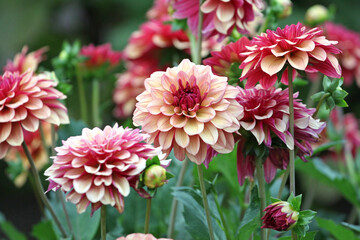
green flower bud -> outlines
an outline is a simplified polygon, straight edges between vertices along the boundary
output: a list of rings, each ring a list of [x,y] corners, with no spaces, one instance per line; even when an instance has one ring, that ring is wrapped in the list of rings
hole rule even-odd
[[[318,4],[313,6],[308,9],[305,15],[305,21],[307,25],[314,26],[320,24],[330,19],[330,14],[327,8],[322,5],[320,5]]]
[[[144,177],[144,185],[148,187],[150,189],[154,189],[162,186],[167,182],[166,169],[159,165],[151,165],[150,167],[145,170]]]

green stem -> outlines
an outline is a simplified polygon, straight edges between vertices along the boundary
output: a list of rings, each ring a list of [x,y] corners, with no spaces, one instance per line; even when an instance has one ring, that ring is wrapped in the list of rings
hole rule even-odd
[[[80,111],[82,120],[86,123],[88,123],[88,115],[86,98],[85,93],[85,89],[82,75],[80,67],[77,67],[76,70],[76,74],[78,89],[79,100],[80,106]]]
[[[290,133],[293,139],[293,142],[295,142],[294,129],[294,112],[293,91],[293,83],[292,74],[293,70],[291,66],[289,66],[288,69],[288,76],[289,106],[290,117],[289,122]],[[289,150],[289,165],[290,185],[290,191],[295,197],[295,146],[292,147],[294,148]],[[298,239],[296,233],[292,230],[292,239],[294,240]]]
[[[23,141],[22,146],[30,164],[31,170],[34,180],[35,185],[37,190],[37,193],[39,196],[44,205],[49,211],[60,231],[63,238],[64,238],[68,237],[65,231],[58,218],[57,217],[55,212],[51,206],[49,201],[44,193],[40,178],[39,178],[37,169],[31,155],[25,142],[24,143]]]
[[[144,232],[145,234],[149,233],[149,225],[150,221],[151,205],[151,200],[152,200],[150,197],[148,200],[147,198],[146,212],[145,221],[145,225]]]
[[[45,136],[43,128],[41,121],[40,121],[39,125],[39,129],[42,143],[42,145],[46,153],[46,158],[48,158],[49,154],[49,147],[46,142]]]
[[[263,164],[262,159],[258,158],[256,160],[256,175],[259,187],[260,208],[260,218],[263,217],[264,213],[264,209],[266,208],[266,197],[265,182]],[[261,240],[266,240],[267,238],[267,233],[266,229],[262,228],[261,229]]]
[[[277,197],[280,199],[281,199],[284,188],[286,184],[287,180],[289,176],[290,167],[289,169],[288,167],[283,175],[281,184],[279,188],[278,195]]]
[[[228,228],[226,220],[221,209],[221,207],[218,201],[218,197],[216,193],[214,195],[214,200],[218,211],[220,216],[223,227],[224,233],[225,231],[226,239],[229,240],[231,239]]]
[[[100,116],[99,108],[100,96],[100,89],[99,82],[97,79],[93,79],[92,84],[92,123],[93,127],[98,126],[96,127],[100,127],[101,123]]]
[[[101,229],[101,240],[106,240],[106,205],[102,205],[101,208],[101,217],[100,221],[101,227],[100,225]]]
[[[39,198],[39,194],[35,194],[36,200],[40,210],[42,216],[45,216],[44,207],[44,205],[40,197]],[[37,192],[37,188],[35,184],[34,178],[33,177],[31,173],[28,177],[29,180],[33,191],[36,193]]]
[[[196,48],[196,59],[193,59],[194,63],[197,64],[201,64],[201,60],[202,42],[202,36],[203,18],[203,14],[201,10],[199,11],[198,26],[198,32]],[[201,7],[202,1],[203,0],[199,0],[199,8]]]
[[[178,201],[177,201],[174,196],[173,198],[170,216],[170,221],[168,229],[167,235],[169,238],[173,238],[174,232],[175,221],[176,217]],[[176,185],[176,187],[178,187],[182,186],[184,178],[184,176],[186,172],[187,165],[189,161],[186,157],[185,159],[182,163],[182,165],[178,178]]]
[[[198,173],[200,186],[201,190],[203,203],[206,215],[207,222],[209,231],[210,240],[214,240],[214,236],[213,229],[212,225],[211,220],[210,210],[208,204],[206,191],[204,181],[203,174],[202,165],[197,165],[197,169]]]
[[[322,82],[321,79],[317,79],[316,81],[311,84],[311,87],[308,93],[307,97],[306,102],[305,101],[307,107],[312,107],[313,103],[313,102],[311,98],[311,96],[318,92],[318,91],[320,88]]]
[[[326,95],[325,93],[319,101],[317,105],[316,110],[313,115],[313,118],[316,118],[321,106],[322,106],[323,101],[328,97],[330,96],[330,93],[326,93]]]

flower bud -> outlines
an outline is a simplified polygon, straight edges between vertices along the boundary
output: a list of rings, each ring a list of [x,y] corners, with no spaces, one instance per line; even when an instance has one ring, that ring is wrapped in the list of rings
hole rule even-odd
[[[292,4],[291,0],[275,0],[276,5],[281,6],[282,10],[278,12],[277,13],[277,17],[280,19],[284,19],[289,16],[291,15],[292,11]]]
[[[150,167],[145,170],[144,177],[144,185],[151,189],[157,188],[163,186],[167,181],[166,173],[166,169],[159,165],[151,165]]]
[[[330,14],[327,8],[322,5],[317,4],[309,8],[306,12],[305,17],[305,21],[307,25],[314,26],[320,24],[324,22],[330,18]]]
[[[299,212],[293,210],[291,206],[288,202],[283,201],[279,201],[271,204],[263,210],[267,213],[262,217],[263,222],[263,226],[260,228],[268,228],[273,229],[279,231],[286,231],[293,227],[296,224],[299,217]]]

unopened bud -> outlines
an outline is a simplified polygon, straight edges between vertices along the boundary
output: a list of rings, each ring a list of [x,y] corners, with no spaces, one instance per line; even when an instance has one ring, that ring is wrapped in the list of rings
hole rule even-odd
[[[276,5],[281,6],[282,10],[278,12],[277,11],[277,16],[279,19],[283,19],[286,18],[291,15],[292,11],[292,4],[291,0],[275,0]]]
[[[166,169],[159,165],[151,165],[150,167],[145,170],[144,177],[144,185],[151,189],[157,188],[163,186],[167,181],[166,173]]]
[[[263,210],[267,213],[262,217],[263,222],[263,226],[260,228],[268,228],[273,229],[279,231],[286,231],[295,226],[299,217],[299,212],[296,211],[292,209],[291,205],[287,202],[283,201],[279,201],[271,204]]]
[[[307,25],[314,26],[320,24],[330,19],[330,14],[327,8],[322,5],[317,4],[309,8],[306,12],[305,17],[305,21]]]

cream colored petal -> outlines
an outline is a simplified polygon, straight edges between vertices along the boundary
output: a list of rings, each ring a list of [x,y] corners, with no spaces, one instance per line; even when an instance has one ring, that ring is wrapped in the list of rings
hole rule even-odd
[[[214,109],[210,107],[202,107],[204,108],[200,108],[196,113],[196,119],[201,122],[207,122],[214,118],[216,113]]]
[[[39,121],[38,119],[33,117],[30,114],[27,118],[22,121],[21,122],[22,125],[24,129],[30,132],[34,132],[38,130],[39,126]]]
[[[212,124],[210,123],[206,123],[204,127],[204,130],[199,134],[202,140],[206,143],[212,145],[216,143],[218,139],[218,131],[216,127]]]
[[[303,41],[298,45],[294,47],[302,51],[310,52],[314,50],[315,49],[315,45],[314,41],[310,40],[305,40]]]
[[[73,168],[75,169],[71,169],[66,172],[64,176],[66,178],[74,179],[78,178],[84,173],[84,169],[82,168]]]
[[[51,111],[49,107],[45,105],[40,109],[31,111],[32,114],[36,117],[40,119],[45,119],[49,117],[50,117],[51,113]]]
[[[165,105],[160,108],[161,113],[165,115],[166,116],[171,116],[175,114],[174,110],[174,106],[170,105]]]
[[[215,0],[208,0],[204,2],[201,7],[201,11],[204,13],[209,13],[215,10],[218,5],[218,2]]]
[[[185,126],[188,119],[186,116],[182,115],[173,115],[170,119],[170,124],[177,128],[181,128]]]
[[[119,176],[114,174],[113,177],[113,184],[118,190],[122,196],[128,196],[130,192],[130,186],[128,181],[125,177]]]
[[[259,145],[264,141],[265,137],[265,135],[264,130],[261,129],[259,125],[256,125],[251,131],[253,135],[254,135],[257,140]]]
[[[90,188],[92,184],[92,176],[87,174],[79,178],[75,179],[74,179],[73,183],[74,187],[74,190],[78,193],[83,194],[87,192]]]
[[[197,135],[193,136],[190,136],[190,143],[188,147],[186,149],[187,152],[193,155],[196,155],[198,152],[200,148],[200,137]]]
[[[217,17],[220,21],[225,22],[229,21],[234,17],[235,13],[235,9],[232,3],[220,3],[218,7],[217,6],[216,15]]]
[[[342,72],[341,67],[336,57],[331,54],[327,54],[329,55],[327,56],[331,64],[334,68],[335,69],[337,74],[340,75],[341,75]]]
[[[86,193],[86,195],[89,201],[93,203],[96,203],[100,201],[103,197],[105,193],[105,189],[103,185],[99,186],[92,186]]]
[[[198,165],[202,164],[204,161],[206,157],[207,151],[207,144],[202,141],[200,141],[200,145],[198,153],[194,155],[190,154],[188,155],[190,160]]]
[[[194,135],[199,134],[203,131],[204,127],[204,123],[202,122],[197,121],[196,119],[192,118],[193,119],[188,119],[188,120],[185,126],[184,125],[184,130],[189,136],[193,136]]]
[[[287,123],[280,119],[276,118],[275,121],[275,125],[276,129],[280,132],[284,132],[286,130],[287,124]]]
[[[170,122],[170,117],[164,116],[160,118],[157,123],[158,130],[163,131],[161,132],[166,132],[170,130],[172,128],[173,128],[172,124]]]
[[[14,122],[23,120],[28,116],[28,112],[25,108],[21,106],[22,107],[20,107],[15,110],[15,114],[11,121]]]
[[[175,139],[176,143],[180,146],[179,147],[185,148],[189,145],[190,141],[188,140],[190,140],[188,134],[182,129],[176,129],[175,134]]]
[[[296,119],[294,122],[295,126],[301,129],[304,129],[308,127],[309,125],[310,116],[302,118],[299,119]]]
[[[160,146],[164,149],[167,149],[171,147],[173,140],[175,132],[175,129],[171,129],[170,131],[166,132],[160,132],[158,137]]]
[[[5,122],[7,123],[1,123],[0,126],[0,143],[4,142],[9,136],[11,132],[12,126],[13,125],[9,122]]]
[[[290,150],[293,150],[294,148],[294,139],[291,135],[290,133],[285,133],[285,138],[286,142],[285,143]]]
[[[7,107],[3,108],[0,112],[0,123],[4,123],[9,122],[14,118],[15,114],[15,110],[11,108],[5,108]]]
[[[7,139],[6,140],[9,145],[14,146],[20,146],[24,140],[23,131],[21,126],[20,123],[13,123],[11,128],[11,132]]]
[[[185,149],[177,145],[175,141],[174,143],[174,154],[176,158],[177,159],[181,161],[183,161],[185,158]]]
[[[24,104],[24,108],[25,107],[28,109],[32,110],[41,109],[43,107],[43,103],[40,99],[36,98],[30,98],[28,102]]]
[[[81,213],[85,212],[87,207],[90,203],[88,199],[84,197],[84,198],[81,199],[77,205],[76,203],[77,212],[81,214]]]
[[[308,55],[306,52],[298,51],[295,54],[293,51],[293,53],[286,55],[288,56],[288,60],[291,66],[296,69],[301,70],[305,70],[306,66],[307,68],[309,57],[308,59]]]
[[[263,71],[271,76],[279,72],[283,68],[286,61],[286,58],[284,57],[276,57],[272,55],[268,55],[261,60],[261,68]]]

